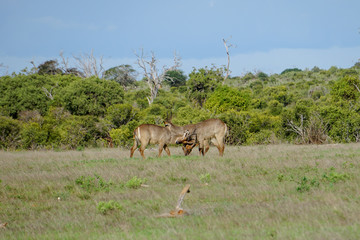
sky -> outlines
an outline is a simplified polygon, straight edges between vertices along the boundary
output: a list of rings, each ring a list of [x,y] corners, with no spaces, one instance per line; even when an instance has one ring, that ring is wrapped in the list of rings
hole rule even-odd
[[[142,50],[149,58],[153,52],[158,60],[158,67],[161,71],[163,66],[171,66],[174,52],[181,58],[181,69],[187,74],[195,68],[216,66],[221,67],[227,65],[227,57],[223,39],[226,39],[229,46],[231,76],[240,76],[250,72],[262,71],[269,74],[279,73],[288,68],[311,69],[315,66],[325,69],[335,66],[341,68],[352,67],[360,58],[360,0],[172,0],[63,0],[0,0],[0,71],[0,75],[9,74],[31,67],[31,61],[38,65],[47,60],[59,59],[60,52],[71,61],[74,56],[93,53],[98,58],[102,57],[104,68],[108,69],[122,64],[129,64],[141,74],[141,69],[136,65],[136,54]]]

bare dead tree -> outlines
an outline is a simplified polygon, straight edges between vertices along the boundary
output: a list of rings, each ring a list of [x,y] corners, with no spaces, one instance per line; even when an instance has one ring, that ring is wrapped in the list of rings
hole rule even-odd
[[[77,76],[82,78],[86,77],[85,74],[76,68],[74,67],[69,67],[69,59],[64,57],[63,51],[60,51],[59,55],[60,57],[60,69],[62,70],[63,74],[73,74],[71,75]],[[76,60],[79,66],[79,60]],[[95,61],[95,67],[96,65],[96,60],[94,57]],[[78,57],[84,59],[83,55],[82,57]],[[90,54],[93,55],[93,53]],[[91,73],[90,76],[92,76]],[[97,76],[94,74],[93,74],[93,75]],[[74,58],[76,59],[75,56]]]
[[[288,125],[291,129],[289,130],[294,132],[301,137],[301,140],[303,144],[321,144],[327,141],[329,137],[328,137],[327,133],[328,127],[329,125],[323,121],[318,113],[314,113],[307,122],[307,126],[304,126],[304,121],[305,119],[303,115],[300,115],[300,125],[297,126],[292,120],[290,122],[288,119]]]
[[[61,60],[61,64],[63,69],[62,69],[64,73],[68,68],[68,58],[65,58],[63,54],[63,51],[60,51],[60,55],[59,53]]]
[[[327,134],[328,128],[329,128],[329,124],[323,121],[321,117],[318,113],[314,113],[310,118],[309,121],[308,126],[306,129],[307,134],[308,142],[312,144],[321,144],[327,141],[329,138]]]
[[[157,62],[158,62],[153,52],[152,53],[150,61],[145,58],[143,49],[141,49],[141,53],[140,55],[135,52],[135,54],[137,58],[137,63],[140,68],[144,71],[145,80],[147,83],[150,89],[150,97],[146,97],[150,106],[152,103],[157,96],[158,92],[162,85],[162,84],[166,77],[166,72],[169,71],[176,70],[181,65],[180,62],[180,58],[176,55],[176,51],[174,54],[174,65],[168,68],[165,65],[160,73],[157,67]]]
[[[295,132],[297,134],[301,137],[302,141],[302,143],[306,143],[307,142],[306,135],[306,131],[304,127],[304,116],[302,115],[300,115],[300,124],[299,126],[295,125],[295,123],[291,120],[289,121],[288,119],[288,124],[287,124],[291,129],[291,131]]]
[[[103,57],[101,56],[98,64],[98,61],[94,55],[92,49],[90,54],[81,54],[78,56],[73,56],[77,63],[78,67],[78,68],[84,75],[86,77],[96,76],[100,78],[101,77],[104,70],[103,63]]]
[[[230,74],[230,71],[231,73],[229,66],[230,68],[230,59],[229,48],[232,47],[232,44],[230,44],[229,45],[228,40],[223,39],[223,42],[226,50],[227,58],[228,62],[227,60],[226,74],[225,76],[222,84],[224,84],[226,79],[227,79]]]

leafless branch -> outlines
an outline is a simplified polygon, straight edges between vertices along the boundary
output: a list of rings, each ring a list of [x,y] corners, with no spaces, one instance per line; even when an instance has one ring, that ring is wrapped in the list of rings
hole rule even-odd
[[[288,126],[292,129],[290,130],[294,132],[300,136],[302,140],[302,143],[307,144],[307,143],[314,144],[320,144],[326,142],[329,138],[326,132],[327,132],[328,128],[328,124],[323,121],[318,113],[313,113],[313,114],[307,122],[306,126],[304,126],[304,119],[305,119],[303,115],[300,115],[300,126],[295,125],[292,121],[288,121]]]
[[[81,54],[78,56],[73,56],[76,61],[77,61],[78,67],[84,74],[86,78],[87,77],[96,76],[100,78],[101,77],[104,70],[103,65],[103,57],[101,56],[99,60],[101,61],[98,63],[96,58],[93,53],[93,51],[92,49],[90,54]]]
[[[357,90],[359,93],[360,91],[360,90],[358,86],[354,83],[353,84]]]
[[[228,40],[223,39],[223,41],[226,51],[228,62],[227,60],[226,74],[224,78],[223,83],[224,84],[226,79],[227,79],[230,73],[230,59],[229,48],[233,46],[227,42]]]
[[[61,51],[59,55],[60,55],[61,59],[61,63],[63,67],[63,70],[64,72],[67,71],[68,67],[68,58],[65,58],[63,54],[63,51]]]
[[[300,115],[300,126],[296,126],[292,120],[290,122],[288,119],[288,125],[291,129],[291,131],[295,132],[297,134],[301,137],[303,143],[306,143],[306,130],[305,130],[303,125],[304,121],[304,116],[302,115]]]
[[[147,83],[150,89],[150,97],[147,97],[148,103],[151,104],[157,96],[158,92],[162,85],[162,82],[165,80],[167,71],[171,71],[177,69],[180,65],[180,59],[176,54],[175,52],[174,57],[174,65],[168,68],[164,65],[161,73],[160,74],[157,65],[157,60],[153,51],[151,54],[151,59],[147,60],[143,50],[142,48],[140,54],[135,53],[135,54],[137,58],[137,63],[140,68],[144,71],[145,80]]]
[[[56,83],[56,85],[50,88],[50,91],[44,87],[42,87],[42,89],[47,97],[52,100],[54,99],[52,92],[54,88],[58,87],[58,83]]]

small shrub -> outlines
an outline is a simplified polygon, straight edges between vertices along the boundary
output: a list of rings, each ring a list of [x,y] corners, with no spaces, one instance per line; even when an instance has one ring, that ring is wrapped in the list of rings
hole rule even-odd
[[[102,179],[99,175],[95,174],[95,177],[93,177],[87,176],[89,177],[82,176],[78,177],[75,181],[75,182],[78,186],[79,184],[81,188],[90,193],[93,192],[101,191],[105,191],[108,192],[112,183],[111,181],[107,182]]]
[[[21,138],[22,146],[27,149],[35,149],[38,147],[45,146],[47,141],[48,133],[39,123],[34,122],[30,122],[28,123],[24,123],[20,132],[21,136]]]
[[[348,174],[344,173],[344,174],[336,172],[335,172],[333,168],[332,169],[331,167],[330,172],[326,173],[323,174],[323,180],[325,180],[331,183],[332,184],[336,183],[340,181],[344,181],[350,178]]]
[[[137,177],[138,176],[134,176],[134,177],[126,182],[125,186],[128,188],[136,189],[142,187],[140,186],[146,182],[146,179],[142,179]]]
[[[200,177],[200,181],[203,183],[209,183],[211,179],[211,175],[208,173],[204,174],[201,174]]]
[[[263,129],[258,132],[249,134],[249,138],[248,138],[246,143],[249,144],[269,144],[273,143],[277,141],[277,139],[274,132],[271,130]]]
[[[302,193],[305,192],[310,191],[311,187],[318,187],[320,185],[319,181],[315,178],[314,178],[311,180],[304,176],[298,184],[297,188],[296,189],[297,191]]]
[[[79,151],[83,151],[85,148],[82,146],[77,146],[76,150]]]
[[[21,128],[21,124],[20,122],[9,117],[1,116],[0,117],[0,148],[4,149],[11,148],[15,148],[19,146],[20,134]]]
[[[284,175],[283,174],[279,174],[277,177],[277,179],[279,182],[283,182],[284,178]]]
[[[308,179],[305,177],[303,177],[299,183],[297,184],[299,184],[296,189],[299,192],[305,192],[310,190],[310,187],[308,183]]]
[[[106,214],[110,211],[117,210],[115,209],[122,210],[123,208],[118,202],[111,200],[107,202],[104,202],[102,201],[98,203],[97,208],[97,209],[100,213],[105,215]]]
[[[131,146],[133,142],[133,133],[134,129],[140,124],[136,121],[130,121],[128,124],[121,126],[117,129],[111,129],[109,132],[111,139],[112,139],[115,146]]]

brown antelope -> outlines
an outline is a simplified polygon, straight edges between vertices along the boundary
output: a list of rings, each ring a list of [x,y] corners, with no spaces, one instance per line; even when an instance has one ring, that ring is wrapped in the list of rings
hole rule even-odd
[[[202,122],[196,124],[192,124],[183,126],[177,126],[169,122],[165,122],[165,126],[171,131],[173,141],[175,138],[175,143],[179,144],[183,144],[183,151],[187,156],[198,143],[199,147],[199,154],[205,155],[209,148],[209,140],[217,147],[219,151],[219,155],[222,156],[224,151],[225,146],[224,142],[227,131],[227,127],[225,123],[219,119],[209,119]]]
[[[170,157],[170,151],[168,147],[169,142],[170,144],[171,137],[171,133],[168,128],[151,124],[143,124],[139,126],[134,130],[134,144],[132,148],[131,147],[130,157],[133,157],[133,155],[135,151],[138,147],[140,145],[139,151],[143,159],[145,159],[144,152],[145,149],[148,144],[159,144],[159,149],[158,158],[159,156],[160,158],[163,148]]]

